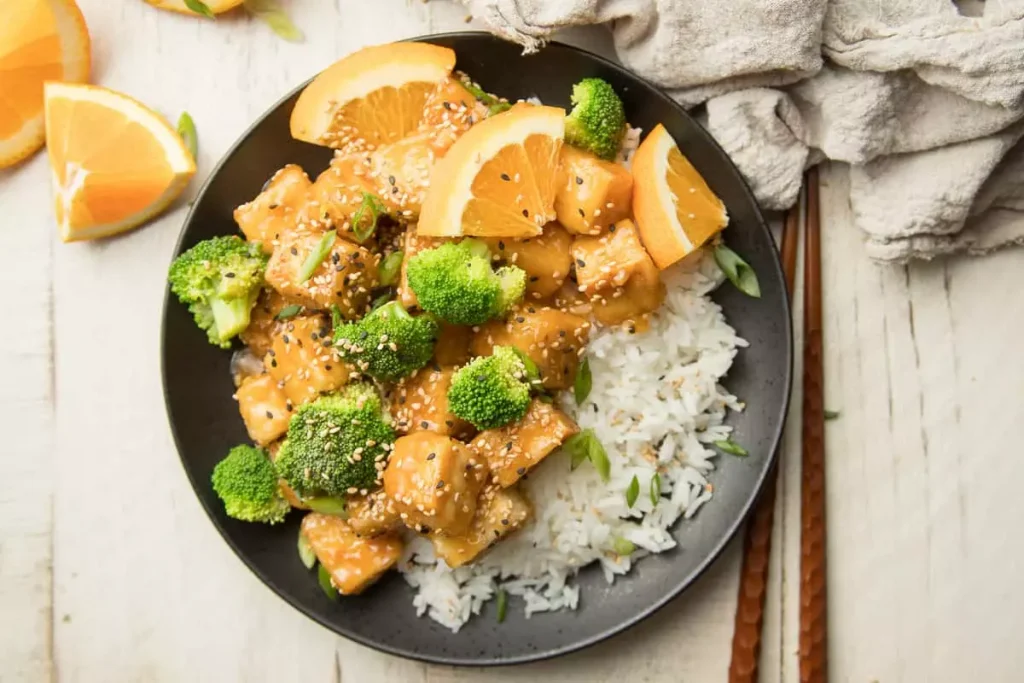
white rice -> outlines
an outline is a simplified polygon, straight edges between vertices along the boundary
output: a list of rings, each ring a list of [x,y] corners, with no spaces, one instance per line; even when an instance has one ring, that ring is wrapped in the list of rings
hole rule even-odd
[[[723,424],[727,409],[742,410],[742,404],[718,383],[730,367],[738,348],[747,345],[726,322],[720,308],[707,296],[723,279],[711,256],[699,251],[662,274],[669,293],[647,332],[633,335],[620,328],[595,329],[587,351],[594,381],[590,397],[578,410],[570,393],[560,397],[560,405],[584,428],[592,428],[611,460],[610,482],[604,484],[588,461],[571,471],[567,453],[555,452],[531,472],[521,486],[535,507],[534,521],[468,566],[452,570],[435,557],[429,540],[413,535],[398,568],[416,591],[413,603],[417,610],[456,632],[501,586],[511,595],[520,596],[527,616],[536,612],[577,608],[580,595],[573,580],[579,569],[596,561],[610,584],[644,556],[676,547],[669,528],[681,517],[688,520],[713,494],[707,478],[716,454],[706,444],[728,437],[731,428]],[[637,547],[631,556],[620,557],[611,549],[617,539],[626,539]],[[625,491],[635,475],[641,491],[632,509],[626,505]],[[660,474],[661,494],[656,506],[651,499],[651,481],[656,471]]]

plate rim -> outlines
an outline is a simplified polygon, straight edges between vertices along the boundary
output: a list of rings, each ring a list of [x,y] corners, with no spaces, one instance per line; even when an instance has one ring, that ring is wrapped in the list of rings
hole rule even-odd
[[[196,477],[186,461],[177,427],[171,418],[171,400],[167,379],[167,331],[168,309],[174,300],[169,284],[165,283],[159,335],[160,377],[166,418],[180,463],[193,489],[192,493],[223,540],[242,563],[277,597],[308,618],[333,633],[385,654],[425,663],[464,667],[496,667],[549,660],[591,647],[630,629],[654,614],[683,594],[717,561],[748,519],[761,496],[769,476],[775,475],[791,400],[794,366],[792,307],[788,293],[783,299],[785,349],[786,353],[785,391],[770,451],[758,473],[754,489],[744,502],[740,512],[708,555],[659,599],[605,630],[570,644],[551,649],[505,657],[458,657],[415,652],[379,642],[353,631],[344,631],[317,612],[295,600],[243,553],[219,522],[216,512],[198,493],[199,487],[209,485]],[[545,45],[573,51],[641,83],[693,124],[694,134],[717,150],[728,162],[728,170],[756,210],[757,226],[768,240],[773,254],[772,265],[779,280],[785,284],[779,249],[753,191],[730,157],[707,130],[662,88],[623,65],[591,51],[556,40],[548,40]],[[221,156],[197,192],[181,225],[168,265],[181,251],[197,207],[224,166],[267,117],[304,88],[315,78],[315,74],[272,103],[247,127]],[[486,31],[450,31],[416,36],[392,42],[431,42],[439,39],[486,38],[501,42],[511,42]]]

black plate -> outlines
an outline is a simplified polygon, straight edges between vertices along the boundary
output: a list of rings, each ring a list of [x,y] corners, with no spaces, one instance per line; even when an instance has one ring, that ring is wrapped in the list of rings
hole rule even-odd
[[[759,300],[747,298],[726,284],[715,295],[731,323],[752,345],[740,353],[725,383],[749,406],[744,413],[730,417],[738,441],[749,449],[751,457],[721,456],[712,478],[716,496],[690,521],[677,524],[678,549],[642,560],[631,574],[608,587],[597,569],[585,569],[577,579],[583,588],[578,611],[535,615],[527,621],[517,600],[511,601],[505,623],[496,623],[493,602],[456,635],[428,618],[415,619],[411,589],[394,573],[364,595],[331,602],[321,593],[314,575],[304,569],[295,552],[299,514],[274,527],[229,520],[209,484],[212,468],[231,446],[248,440],[231,393],[228,352],[215,349],[195,326],[188,312],[167,293],[162,334],[162,357],[165,398],[170,422],[182,462],[199,498],[216,527],[246,565],[275,592],[305,614],[335,632],[382,651],[431,662],[461,665],[507,664],[549,658],[596,643],[642,620],[688,587],[719,554],[748,513],[773,462],[782,431],[790,387],[792,358],[790,317],[781,269],[773,240],[752,195],[735,167],[706,131],[660,90],[610,61],[566,45],[552,44],[535,55],[523,56],[519,47],[482,33],[452,33],[422,39],[455,49],[458,66],[488,89],[513,99],[537,96],[547,104],[567,106],[571,86],[585,76],[599,76],[611,82],[623,98],[630,123],[648,130],[660,121],[726,205],[731,218],[726,238],[757,270],[763,294]],[[298,163],[313,177],[329,164],[330,151],[291,139],[288,126],[297,88],[257,121],[225,156],[200,193],[186,221],[175,255],[204,238],[237,232],[232,208],[253,198],[273,172],[287,163]]]

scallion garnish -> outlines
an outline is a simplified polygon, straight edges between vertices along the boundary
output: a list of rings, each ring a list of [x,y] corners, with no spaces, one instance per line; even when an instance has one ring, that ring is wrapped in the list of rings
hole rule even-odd
[[[312,510],[318,513],[346,518],[348,515],[345,502],[342,498],[324,496],[305,499],[302,501]]]
[[[828,421],[838,419],[840,416],[840,412],[838,411],[824,410],[824,420]]]
[[[585,460],[589,460],[595,468],[603,481],[607,483],[610,478],[610,462],[603,446],[596,437],[592,429],[588,428],[569,438],[563,446],[569,453],[571,460],[571,469],[575,469]]]
[[[612,538],[612,547],[615,553],[620,556],[630,556],[636,549],[635,544],[627,539],[617,536]]]
[[[298,542],[297,546],[300,559],[305,567],[308,569],[312,569],[317,560],[316,556],[313,550],[301,529],[298,536]]]
[[[507,102],[500,102],[500,101],[493,104],[488,107],[488,116],[494,116],[504,112],[511,109],[512,105]]]
[[[541,382],[539,369],[535,362],[523,351],[516,347],[512,347],[513,350],[523,363],[527,381],[535,386],[540,385]]]
[[[275,0],[243,0],[243,5],[247,11],[264,22],[280,37],[291,42],[303,42],[304,38],[303,32],[295,26],[288,16]]]
[[[177,131],[182,140],[189,152],[193,160],[197,159],[198,147],[198,140],[197,133],[193,119],[188,112],[182,112],[177,123]]]
[[[496,606],[497,612],[496,619],[498,623],[501,623],[505,620],[507,611],[508,597],[507,591],[503,588],[499,588],[496,595]]]
[[[579,364],[576,375],[574,386],[574,394],[577,405],[582,405],[589,395],[592,388],[592,376],[588,358],[585,356]]]
[[[318,582],[323,592],[331,600],[336,602],[339,598],[339,593],[332,583],[330,574],[324,566],[321,563],[318,568]]]
[[[274,318],[278,320],[284,320],[295,316],[302,312],[304,306],[292,304],[282,308]]]
[[[713,445],[725,452],[737,456],[746,456],[749,454],[747,450],[738,444],[728,439],[724,440],[713,441]]]
[[[214,12],[201,0],[184,0],[185,6],[190,10],[195,13],[212,19],[216,18]]]
[[[340,326],[345,323],[344,317],[340,308],[336,303],[331,306],[331,313],[332,327],[336,328]]]
[[[375,310],[378,308],[391,301],[394,295],[393,290],[389,289],[378,295],[371,303],[370,309]]]
[[[761,293],[757,276],[752,267],[741,257],[722,242],[714,249],[714,257],[716,262],[728,279],[743,293],[755,298],[759,298]]]
[[[625,494],[626,502],[628,507],[632,508],[636,502],[639,495],[639,482],[638,477],[634,475],[627,488]]]
[[[661,494],[661,481],[660,474],[656,472],[650,480],[649,491],[650,499],[653,506],[657,506],[660,500]]]
[[[389,286],[397,282],[399,277],[404,257],[403,251],[394,251],[384,258],[378,269],[379,279],[380,285]]]
[[[361,204],[353,215],[351,220],[353,233],[359,243],[364,242],[372,236],[376,230],[379,219],[386,211],[380,199],[371,193],[363,192]]]
[[[298,283],[304,283],[311,278],[314,273],[329,254],[336,240],[336,231],[332,230],[324,234],[315,248],[307,257],[303,263],[298,274]]]

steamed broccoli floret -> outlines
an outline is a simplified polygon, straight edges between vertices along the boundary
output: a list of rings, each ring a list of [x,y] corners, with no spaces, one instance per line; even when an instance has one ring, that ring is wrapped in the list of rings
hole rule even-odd
[[[610,84],[600,78],[587,78],[574,85],[570,101],[575,106],[565,120],[565,139],[567,143],[589,151],[606,160],[614,160],[620,148],[626,129],[626,119],[622,102]]]
[[[283,521],[291,507],[279,493],[277,475],[273,464],[262,449],[248,445],[240,445],[231,449],[226,457],[215,466],[211,479],[214,490],[224,503],[227,516],[244,521],[274,524]]]
[[[338,393],[324,396],[298,408],[290,421],[286,439],[282,445],[275,462],[279,475],[303,498],[319,496],[344,496],[352,490],[373,488],[386,462],[387,452],[396,437],[377,391],[369,383],[355,383],[347,386]]]
[[[264,273],[268,259],[257,243],[249,243],[236,236],[220,236],[201,242],[183,253],[170,265],[169,278],[171,289],[181,302],[188,305],[198,326],[207,332],[209,342],[222,348],[229,348],[231,339],[248,326],[252,307],[264,283]]]
[[[521,419],[526,413],[530,402],[531,384],[528,370],[520,355],[513,347],[494,347],[492,356],[476,358],[453,375],[447,397],[450,411],[457,416],[471,423],[481,430],[492,429]]]
[[[449,323],[461,325],[477,325],[505,314],[510,307],[522,298],[526,283],[526,273],[518,267],[507,266],[492,271],[491,254],[486,244],[475,239],[466,239],[458,243],[448,243],[418,253],[410,259],[407,270],[408,282],[422,308]]]
[[[355,364],[361,370],[378,380],[394,382],[424,366],[432,357],[439,329],[437,324],[429,315],[412,316],[396,301],[392,301],[372,311],[358,322],[345,324],[335,329],[334,336],[335,344],[343,358]]]

